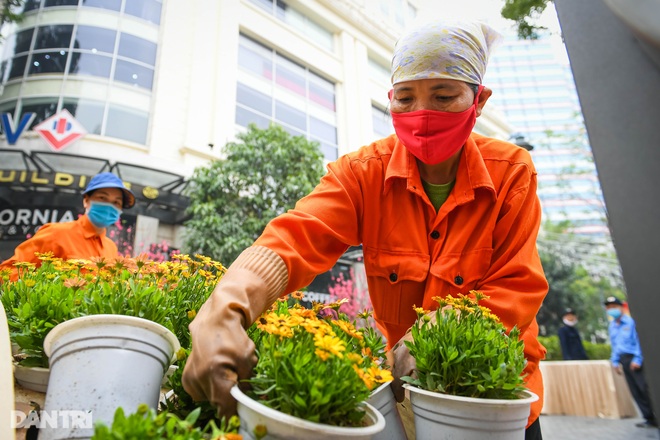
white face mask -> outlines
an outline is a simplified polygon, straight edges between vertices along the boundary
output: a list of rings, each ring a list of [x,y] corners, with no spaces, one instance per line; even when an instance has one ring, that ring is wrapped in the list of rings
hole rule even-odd
[[[563,323],[567,326],[572,327],[576,325],[578,321],[577,320],[577,319],[573,321],[569,320],[565,318],[563,318]]]

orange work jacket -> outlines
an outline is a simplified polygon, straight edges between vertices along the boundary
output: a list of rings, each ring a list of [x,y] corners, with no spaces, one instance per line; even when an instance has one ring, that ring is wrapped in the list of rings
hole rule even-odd
[[[415,159],[394,134],[342,157],[328,165],[328,171],[314,191],[299,201],[294,209],[272,220],[255,243],[268,247],[280,255],[288,268],[289,280],[286,293],[307,286],[316,275],[329,270],[349,246],[362,244],[368,287],[376,321],[386,338],[390,349],[416,320],[413,304],[431,310],[438,306],[432,297],[480,290],[491,298],[480,303],[493,311],[510,330],[515,324],[521,331],[528,363],[525,369],[527,387],[541,398],[533,405],[529,423],[537,419],[542,405],[543,389],[538,362],[545,357],[545,348],[537,341],[538,329],[535,317],[549,289],[535,245],[541,218],[540,203],[536,193],[537,175],[528,151],[512,144],[473,133],[467,141],[460,157],[454,188],[437,213],[424,191]]]
[[[118,250],[116,244],[103,233],[103,235],[97,235],[96,230],[86,215],[82,215],[77,221],[58,223],[49,223],[41,226],[34,236],[17,246],[14,255],[9,259],[0,264],[0,269],[12,268],[11,280],[15,280],[17,276],[17,269],[13,266],[14,262],[34,262],[38,267],[41,263],[34,252],[43,253],[50,251],[58,258],[67,259],[88,259],[92,257],[103,257],[107,259],[118,257]]]

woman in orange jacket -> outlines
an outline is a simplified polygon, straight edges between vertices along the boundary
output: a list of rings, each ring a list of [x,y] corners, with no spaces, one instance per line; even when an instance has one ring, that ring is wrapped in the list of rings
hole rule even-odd
[[[190,326],[194,348],[184,371],[183,384],[195,400],[208,400],[226,414],[235,412],[235,403],[228,393],[235,380],[248,378],[255,361],[254,347],[244,331],[276,298],[308,285],[316,275],[329,270],[348,247],[362,244],[369,291],[377,324],[386,336],[390,349],[404,335],[416,319],[413,304],[429,309],[437,305],[431,297],[480,290],[491,298],[482,304],[491,309],[509,329],[518,326],[525,344],[527,386],[541,397],[532,407],[526,438],[541,438],[538,416],[542,405],[542,383],[538,364],[546,352],[537,340],[538,328],[535,318],[548,289],[535,244],[542,211],[536,194],[537,176],[528,151],[509,143],[471,133],[476,121],[492,92],[481,84],[490,51],[499,34],[481,23],[434,23],[414,30],[397,41],[392,63],[391,113],[396,134],[343,156],[328,166],[328,171],[314,191],[296,204],[296,208],[272,220],[258,240],[238,257]],[[411,373],[414,363],[402,343],[393,353],[395,378]],[[398,387],[394,393],[403,398]]]
[[[91,180],[83,193],[83,205],[85,209],[85,214],[75,221],[60,223],[49,223],[42,226],[34,236],[17,246],[12,257],[0,264],[0,270],[11,269],[10,279],[15,280],[18,275],[14,262],[33,262],[37,267],[40,263],[37,253],[52,252],[54,257],[65,259],[88,259],[94,257],[114,258],[118,256],[118,250],[116,244],[106,236],[106,228],[116,223],[119,219],[123,209],[131,208],[135,203],[135,198],[133,194],[124,184],[120,178],[109,172],[96,174]]]

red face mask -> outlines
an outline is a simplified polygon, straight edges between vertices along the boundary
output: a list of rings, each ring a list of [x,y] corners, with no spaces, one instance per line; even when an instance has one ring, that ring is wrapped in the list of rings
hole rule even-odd
[[[476,123],[476,109],[480,93],[484,86],[480,84],[472,106],[466,110],[459,113],[430,110],[421,110],[403,113],[391,113],[393,125],[397,135],[407,149],[417,158],[425,164],[434,165],[446,160],[456,153],[465,143]],[[391,101],[392,90],[389,95]]]

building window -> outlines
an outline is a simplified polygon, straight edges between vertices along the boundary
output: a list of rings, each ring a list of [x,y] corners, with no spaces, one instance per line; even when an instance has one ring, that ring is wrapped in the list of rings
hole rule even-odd
[[[100,135],[103,131],[103,121],[105,109],[105,104],[100,101],[64,97],[62,107],[68,110],[83,126],[88,133]]]
[[[236,124],[245,127],[250,123],[254,123],[261,128],[267,128],[271,122],[275,122],[293,135],[300,135],[319,142],[324,156],[329,160],[335,160],[338,155],[336,121],[335,88],[334,84],[306,68],[263,46],[241,35],[239,50],[239,69],[247,73],[237,84]]]
[[[385,66],[379,62],[369,57],[368,62],[368,66],[371,79],[377,82],[382,84],[391,85],[391,81],[390,68]]]
[[[43,9],[57,7],[84,7],[97,8],[120,12],[154,24],[159,25],[162,11],[162,0],[44,0],[27,0],[23,8],[23,12],[28,12],[40,9],[43,3]]]
[[[119,34],[119,42],[116,46],[117,32],[111,29],[82,25],[77,26],[71,25],[47,25],[21,31],[11,38],[11,50],[5,54],[2,64],[1,79],[3,83],[12,79],[21,78],[25,75],[27,66],[27,75],[52,74],[84,75],[109,79],[114,66],[114,80],[148,90],[152,90],[157,50],[157,44],[131,34],[123,33]],[[29,53],[32,43],[32,36],[36,33],[33,48]],[[31,53],[30,57],[24,54]]]
[[[16,100],[0,103],[0,112],[10,112],[16,119],[29,112],[35,112],[36,116],[29,129],[49,118],[63,108],[68,110],[83,126],[89,134],[93,134],[109,136],[141,144],[146,144],[149,113],[146,112],[112,104],[106,106],[106,102],[75,97],[65,97],[61,99],[57,97],[40,97],[36,98],[23,98],[17,107]]]
[[[328,50],[333,51],[334,44],[333,39],[333,33],[311,19],[282,0],[249,0],[280,20],[288,24],[306,37],[311,41]]]
[[[394,132],[393,126],[389,114],[384,110],[376,106],[372,105],[372,120],[374,135],[378,138],[383,138],[388,136]]]
[[[128,140],[133,142],[142,144],[146,143],[148,124],[148,114],[137,110],[126,107],[115,106],[111,105],[108,110],[105,135]]]

